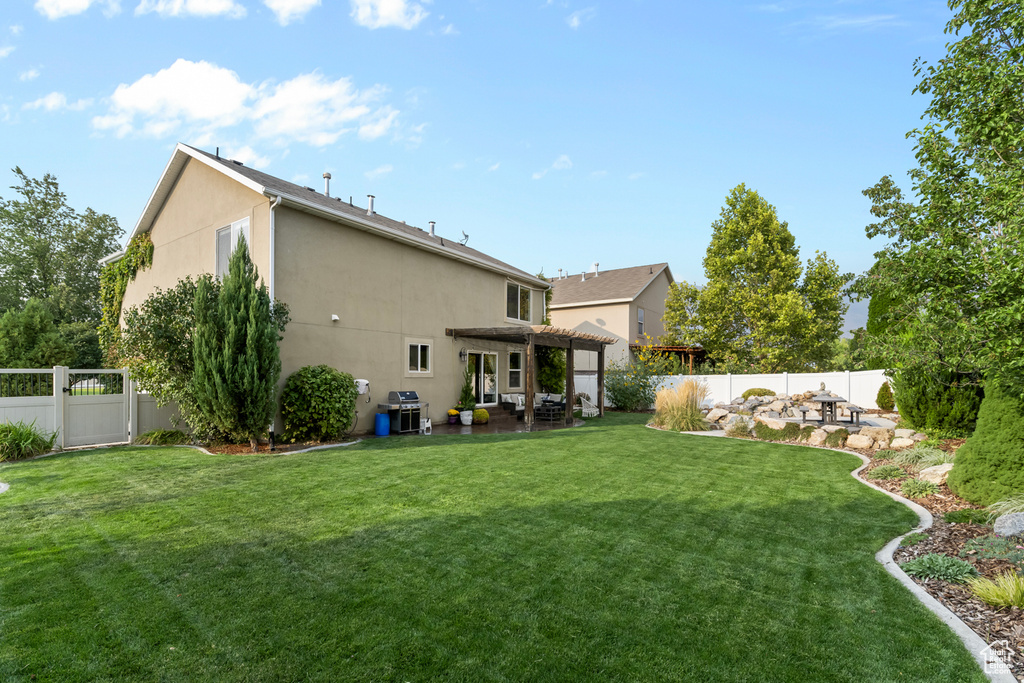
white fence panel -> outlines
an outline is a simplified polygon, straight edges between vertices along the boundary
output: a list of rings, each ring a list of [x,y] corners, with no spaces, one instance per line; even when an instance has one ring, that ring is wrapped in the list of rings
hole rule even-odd
[[[35,423],[35,427],[39,430],[48,433],[57,431],[55,420],[54,400],[53,396],[35,397],[0,398],[0,423],[10,423],[21,422],[27,424]]]
[[[129,441],[129,411],[127,371],[123,370],[76,370],[68,373],[68,390],[65,401],[64,416],[65,446],[75,446],[121,443]]]
[[[158,429],[176,429],[173,420],[178,416],[178,407],[174,402],[162,407],[158,406],[155,398],[149,394],[139,393],[137,399],[136,421],[133,425],[133,437]]]

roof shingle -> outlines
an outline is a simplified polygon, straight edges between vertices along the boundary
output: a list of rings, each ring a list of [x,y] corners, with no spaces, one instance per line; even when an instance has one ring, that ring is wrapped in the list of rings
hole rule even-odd
[[[668,268],[667,262],[591,273],[568,275],[562,278],[551,280],[553,290],[551,308],[588,304],[605,301],[633,300],[664,270]],[[667,271],[669,282],[673,282],[670,271]]]

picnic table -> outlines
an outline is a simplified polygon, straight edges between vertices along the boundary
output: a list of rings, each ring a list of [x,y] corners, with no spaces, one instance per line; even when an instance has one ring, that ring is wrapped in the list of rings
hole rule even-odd
[[[837,411],[837,404],[841,402],[846,402],[846,398],[822,394],[813,397],[811,400],[815,402],[820,403],[821,407],[822,421],[826,424],[838,424]]]

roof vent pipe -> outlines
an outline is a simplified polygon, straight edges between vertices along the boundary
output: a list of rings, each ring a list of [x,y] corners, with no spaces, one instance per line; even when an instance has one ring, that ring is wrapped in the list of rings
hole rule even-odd
[[[429,231],[430,236],[435,236],[435,221],[429,221],[430,230]]]
[[[368,206],[367,215],[374,215],[374,199],[375,199],[374,195],[367,195],[368,199]]]
[[[592,268],[593,272],[596,278],[599,274],[599,264],[598,262],[594,262]]]
[[[329,172],[324,172],[323,176],[325,183],[325,187],[324,191],[325,197],[330,197],[330,181],[332,177]]]

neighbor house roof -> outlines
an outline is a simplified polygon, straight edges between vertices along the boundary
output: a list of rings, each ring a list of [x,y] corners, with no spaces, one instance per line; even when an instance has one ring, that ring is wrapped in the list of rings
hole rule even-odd
[[[550,285],[544,280],[460,243],[386,217],[376,213],[368,214],[366,208],[361,208],[337,197],[330,197],[312,188],[302,186],[245,166],[240,162],[228,159],[179,143],[176,148],[130,237],[149,231],[187,163],[199,162],[272,199],[281,198],[281,204],[358,229],[511,277],[539,288],[546,288]],[[124,254],[117,253],[104,257],[104,262],[114,261]]]
[[[551,309],[564,308],[587,305],[625,303],[634,301],[660,273],[664,270],[670,283],[674,282],[667,263],[660,263],[619,269],[571,275],[554,279],[551,283],[553,287]]]

